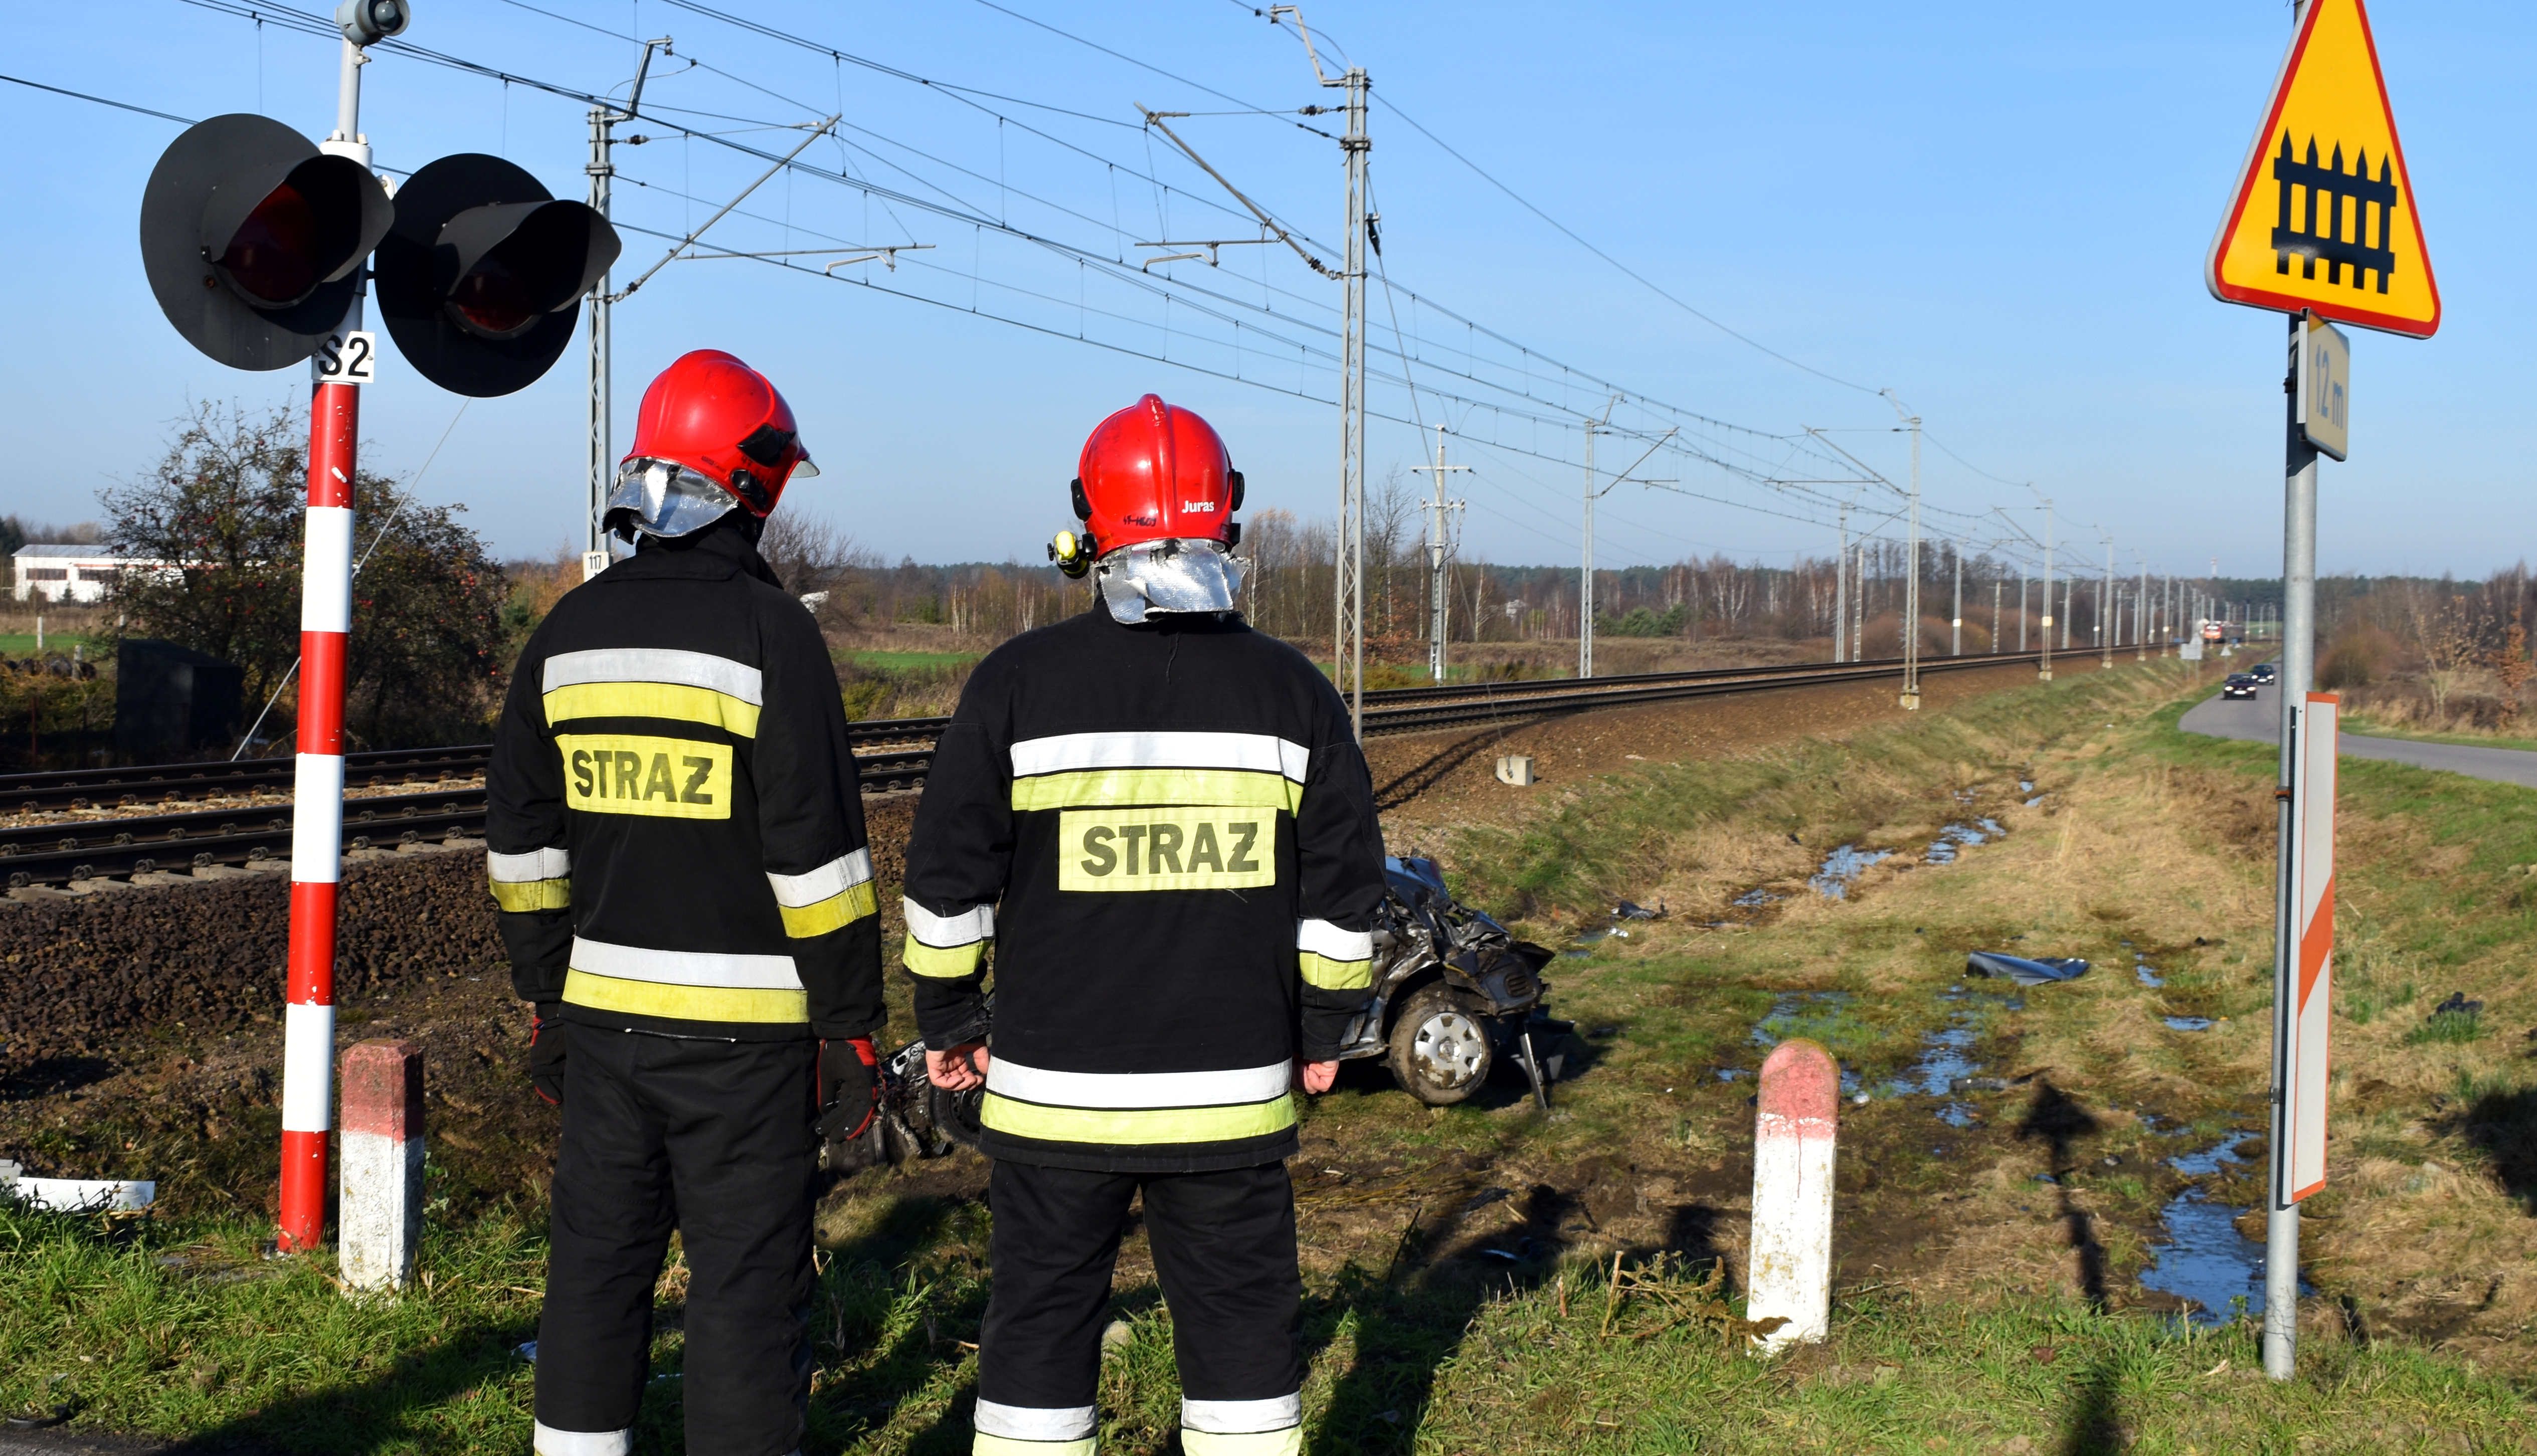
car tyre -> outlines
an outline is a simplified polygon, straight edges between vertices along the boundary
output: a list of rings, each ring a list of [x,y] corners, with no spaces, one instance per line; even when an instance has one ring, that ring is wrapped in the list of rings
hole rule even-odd
[[[1445,987],[1432,985],[1413,994],[1396,1021],[1390,1037],[1388,1065],[1398,1085],[1422,1102],[1433,1107],[1460,1103],[1486,1082],[1496,1055],[1487,1025]]]

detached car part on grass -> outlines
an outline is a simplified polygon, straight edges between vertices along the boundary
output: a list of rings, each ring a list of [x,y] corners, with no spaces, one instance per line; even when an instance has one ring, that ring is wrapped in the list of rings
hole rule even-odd
[[[1555,953],[1515,937],[1494,919],[1454,899],[1436,861],[1425,857],[1387,857],[1387,896],[1374,934],[1377,968],[1373,996],[1354,1018],[1342,1041],[1341,1060],[1383,1056],[1398,1085],[1429,1106],[1462,1102],[1483,1085],[1501,1057],[1513,1057],[1524,1072],[1539,1108],[1550,1106],[1550,1089],[1563,1069],[1564,1055],[1548,1050],[1573,1030],[1573,1024],[1551,1020],[1542,1011],[1548,987],[1539,974]]]
[[[1548,986],[1539,973],[1555,953],[1515,937],[1495,920],[1455,900],[1433,859],[1390,857],[1386,862],[1387,895],[1374,934],[1377,967],[1372,996],[1353,1017],[1343,1038],[1340,1059],[1384,1058],[1398,1085],[1427,1105],[1458,1104],[1478,1090],[1503,1058],[1513,1057],[1529,1084],[1536,1105],[1546,1110],[1566,1058],[1553,1050],[1575,1027],[1543,1014]],[[861,1138],[822,1146],[820,1165],[833,1172],[940,1157],[958,1145],[977,1146],[982,1089],[954,1092],[932,1085],[925,1069],[926,1044],[920,1037],[882,1058],[880,1110]],[[988,996],[980,1014],[973,1039],[989,1039],[994,997]]]

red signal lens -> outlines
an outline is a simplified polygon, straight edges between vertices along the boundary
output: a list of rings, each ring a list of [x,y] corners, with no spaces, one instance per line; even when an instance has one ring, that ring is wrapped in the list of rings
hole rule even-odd
[[[519,335],[544,316],[545,311],[534,304],[528,282],[506,265],[498,248],[458,281],[447,303],[462,324],[477,334],[499,339]]]
[[[276,306],[290,305],[309,296],[321,281],[312,258],[318,231],[317,219],[308,201],[297,188],[287,181],[266,196],[238,228],[217,262],[238,289],[257,301]]]

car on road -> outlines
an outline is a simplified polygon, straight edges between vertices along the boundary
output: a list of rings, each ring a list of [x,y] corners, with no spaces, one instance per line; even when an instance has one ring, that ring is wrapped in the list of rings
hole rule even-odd
[[[2221,695],[2224,699],[2254,699],[2257,695],[2258,681],[2252,673],[2235,673],[2228,676],[2223,684]]]
[[[2276,664],[2269,662],[2255,664],[2248,673],[2259,686],[2272,686],[2277,680]]]

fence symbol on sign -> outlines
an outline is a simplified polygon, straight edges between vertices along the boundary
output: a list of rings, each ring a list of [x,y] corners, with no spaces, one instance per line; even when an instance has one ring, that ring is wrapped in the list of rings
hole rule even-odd
[[[2376,178],[2371,178],[2367,148],[2357,150],[2354,171],[2345,172],[2342,145],[2335,143],[2329,163],[2320,166],[2315,137],[2309,138],[2305,162],[2295,160],[2292,135],[2285,129],[2271,170],[2278,191],[2278,219],[2270,237],[2276,252],[2276,273],[2288,275],[2294,255],[2302,259],[2301,278],[2314,280],[2318,261],[2326,262],[2328,284],[2342,284],[2344,267],[2352,268],[2352,287],[2364,289],[2368,272],[2377,273],[2376,293],[2386,294],[2395,265],[2391,228],[2399,195],[2390,159],[2382,154]],[[2303,227],[2293,228],[2295,192],[2304,194]]]

